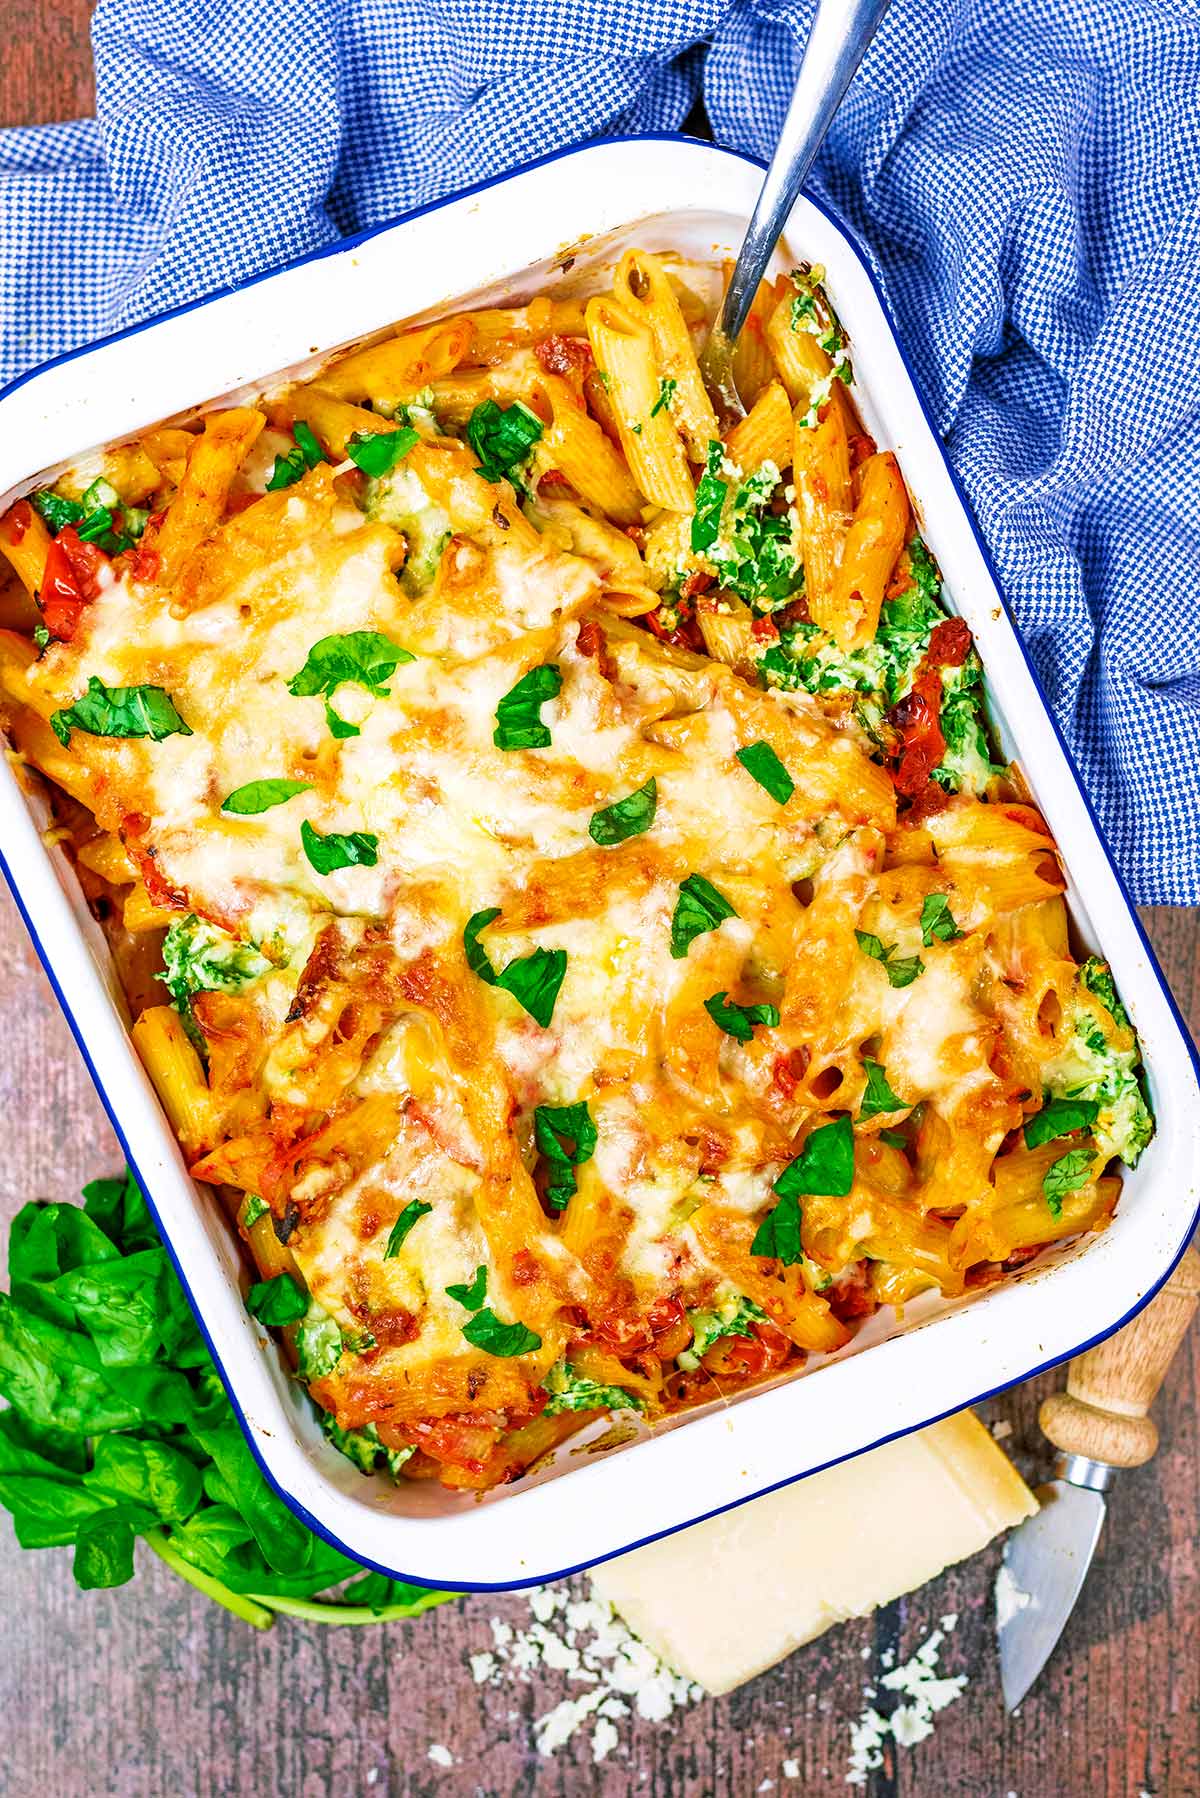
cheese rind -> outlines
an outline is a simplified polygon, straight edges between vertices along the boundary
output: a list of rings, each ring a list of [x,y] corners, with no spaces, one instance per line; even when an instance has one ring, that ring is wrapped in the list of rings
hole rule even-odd
[[[965,1411],[703,1523],[606,1563],[593,1572],[593,1587],[659,1657],[715,1695],[734,1689],[840,1621],[862,1615],[926,1583],[948,1566],[978,1552],[997,1534],[1036,1512],[1037,1500],[973,1412]]]

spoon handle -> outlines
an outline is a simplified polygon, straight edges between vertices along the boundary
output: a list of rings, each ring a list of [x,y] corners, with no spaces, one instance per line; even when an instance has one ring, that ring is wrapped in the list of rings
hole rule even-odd
[[[738,337],[782,229],[847,88],[887,8],[888,0],[819,0],[786,118],[727,290],[719,327],[731,344]]]

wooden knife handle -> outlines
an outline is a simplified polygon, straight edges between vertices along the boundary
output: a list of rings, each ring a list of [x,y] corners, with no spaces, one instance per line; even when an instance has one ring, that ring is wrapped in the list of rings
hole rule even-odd
[[[1158,1429],[1147,1415],[1200,1300],[1200,1255],[1190,1246],[1159,1293],[1126,1327],[1070,1362],[1066,1392],[1052,1395],[1043,1402],[1038,1415],[1042,1430],[1052,1443],[1062,1451],[1123,1468],[1137,1467],[1153,1457],[1158,1444]]]

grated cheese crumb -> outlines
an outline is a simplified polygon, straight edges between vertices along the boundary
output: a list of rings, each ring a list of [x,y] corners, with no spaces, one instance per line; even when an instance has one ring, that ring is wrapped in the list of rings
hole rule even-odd
[[[488,1651],[470,1654],[469,1663],[473,1680],[477,1684],[486,1684],[492,1677],[496,1668],[496,1660],[494,1654]]]
[[[1002,1630],[1024,1609],[1033,1603],[1032,1595],[1019,1587],[1007,1564],[1002,1562],[997,1572],[994,1589],[997,1629]]]
[[[440,1744],[431,1744],[427,1752],[429,1760],[442,1767],[449,1767],[453,1765],[453,1757],[450,1751],[444,1746]]]
[[[932,1735],[935,1716],[961,1695],[968,1682],[965,1675],[940,1676],[937,1670],[939,1652],[947,1634],[957,1626],[958,1614],[951,1613],[941,1619],[941,1627],[932,1631],[907,1662],[882,1673],[880,1686],[908,1701],[899,1703],[887,1717],[870,1705],[850,1728],[851,1744],[846,1784],[866,1785],[869,1772],[883,1765],[883,1748],[889,1737],[899,1747],[910,1747]]]
[[[1002,1418],[994,1421],[991,1426],[991,1434],[997,1442],[1005,1440],[1013,1434],[1013,1424],[1007,1419]]]
[[[800,1765],[798,1759],[790,1758],[784,1760],[782,1764],[782,1771],[785,1778],[791,1780],[800,1778]]]
[[[619,1742],[619,1734],[614,1724],[606,1717],[601,1717],[593,1731],[591,1744],[593,1764],[600,1764]]]

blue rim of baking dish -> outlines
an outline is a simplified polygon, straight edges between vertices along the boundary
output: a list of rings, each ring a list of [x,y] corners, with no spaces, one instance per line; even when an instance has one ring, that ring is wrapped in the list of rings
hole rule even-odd
[[[515,1591],[560,1580],[737,1508],[940,1421],[1036,1377],[1114,1335],[1142,1311],[1170,1277],[1189,1244],[1200,1217],[1199,1207],[1169,1265],[1120,1320],[1091,1337],[960,1404],[878,1437],[857,1449],[599,1556],[519,1582],[434,1582],[369,1559],[354,1551],[280,1484],[266,1463],[214,1344],[183,1268],[132,1153],[124,1131],[5,856],[0,851],[0,869],[128,1163],[136,1177],[248,1445],[268,1486],[314,1534],[361,1566],[409,1583],[465,1593]],[[1018,647],[1099,842],[1109,862],[1121,896],[1199,1082],[1200,1056],[1137,912],[1008,602],[997,570],[957,474],[946,457],[941,437],[902,343],[891,307],[852,230],[833,208],[807,191],[803,196],[843,238],[871,285],[934,443],[1004,608]],[[762,171],[764,164],[756,158],[677,131],[602,137],[566,147],[418,207],[230,287],[217,290],[60,355],[20,375],[0,391],[0,402],[45,372],[284,273],[345,252],[409,222],[545,166],[598,147],[628,143],[694,144]]]

